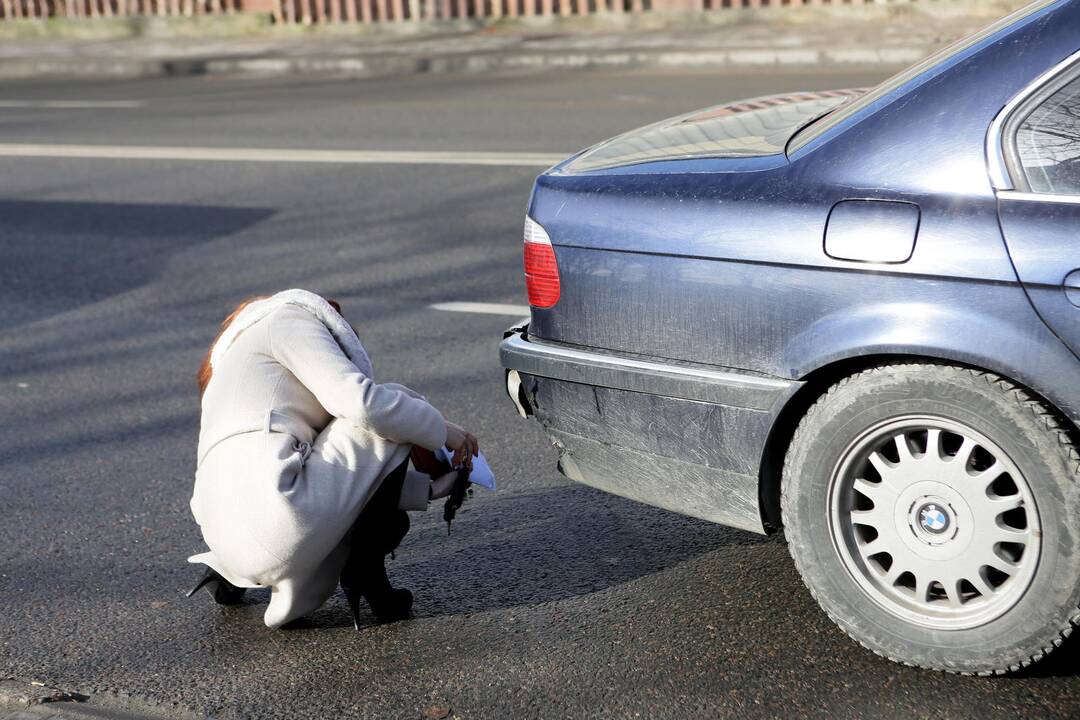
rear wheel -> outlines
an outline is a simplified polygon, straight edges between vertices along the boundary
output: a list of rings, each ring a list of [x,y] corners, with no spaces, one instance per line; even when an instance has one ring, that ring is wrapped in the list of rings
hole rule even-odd
[[[941,365],[915,364],[873,368],[841,381],[821,397],[800,423],[786,457],[781,504],[790,550],[806,585],[840,628],[873,651],[900,662],[934,669],[985,674],[1018,669],[1042,657],[1060,643],[1080,617],[1080,547],[1075,532],[1080,530],[1079,454],[1063,427],[1048,408],[1021,389],[992,374]]]

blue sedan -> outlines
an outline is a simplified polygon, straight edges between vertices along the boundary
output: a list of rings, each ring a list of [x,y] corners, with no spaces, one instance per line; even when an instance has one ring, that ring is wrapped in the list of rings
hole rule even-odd
[[[581,152],[538,177],[529,206],[524,249],[531,322],[509,331],[500,348],[509,392],[520,412],[541,422],[557,449],[560,470],[573,480],[660,507],[759,533],[784,532],[802,578],[828,615],[859,643],[888,658],[927,668],[986,675],[1017,670],[1052,652],[1080,620],[1080,28],[1080,0],[1042,0],[874,88],[767,97],[706,109],[626,133]]]

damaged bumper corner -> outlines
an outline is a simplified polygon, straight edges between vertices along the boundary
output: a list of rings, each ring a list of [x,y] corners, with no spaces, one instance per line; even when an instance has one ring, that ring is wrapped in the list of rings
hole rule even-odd
[[[528,418],[534,415],[522,382],[521,377],[517,370],[507,366],[505,360],[503,364],[505,371],[505,388],[519,415],[523,418]],[[513,337],[522,338],[527,337],[528,325],[528,319],[507,329],[503,334],[504,342]],[[500,345],[500,356],[504,361],[502,350]]]
[[[506,388],[507,392],[519,414],[523,418],[528,418],[532,416],[532,411],[525,393],[520,375],[516,370],[506,370]]]

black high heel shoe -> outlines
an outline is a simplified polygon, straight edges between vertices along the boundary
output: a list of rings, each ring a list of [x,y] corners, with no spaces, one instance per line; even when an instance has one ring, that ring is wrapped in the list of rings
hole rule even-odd
[[[207,567],[204,574],[193,588],[185,596],[190,598],[201,589],[205,587],[208,592],[219,605],[235,605],[241,602],[246,591],[246,588],[234,586],[212,568]]]
[[[360,598],[365,599],[379,623],[388,623],[400,621],[410,616],[413,603],[413,595],[408,589],[391,587],[382,558],[375,558],[360,567],[348,567],[341,579],[341,586],[345,594],[356,630],[360,631]]]

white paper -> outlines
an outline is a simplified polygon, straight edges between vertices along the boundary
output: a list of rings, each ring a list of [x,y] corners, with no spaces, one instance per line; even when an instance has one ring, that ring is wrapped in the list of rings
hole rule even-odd
[[[471,483],[494,491],[496,488],[496,482],[492,471],[482,451],[477,456],[472,458],[472,469],[469,479]],[[452,464],[453,451],[445,447],[438,451],[440,458],[448,464]]]

